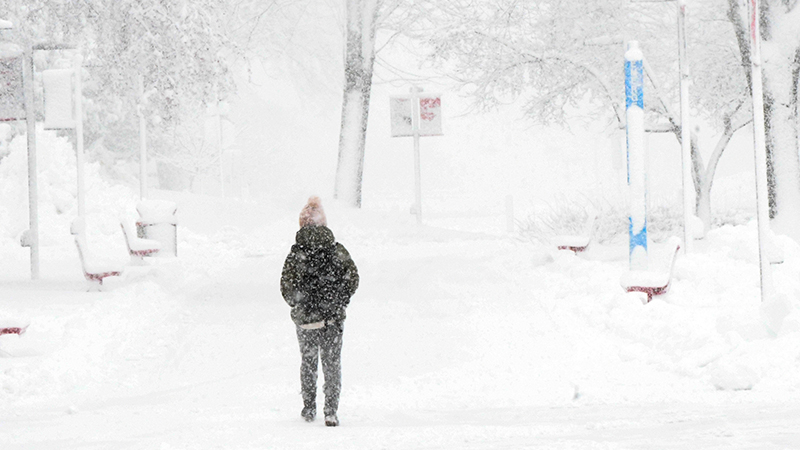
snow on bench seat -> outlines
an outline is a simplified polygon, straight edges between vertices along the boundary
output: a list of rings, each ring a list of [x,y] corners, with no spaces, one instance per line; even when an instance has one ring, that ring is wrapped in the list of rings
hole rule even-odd
[[[121,226],[128,250],[128,251],[131,256],[132,261],[143,261],[143,257],[152,255],[158,252],[162,247],[161,243],[155,240],[142,238],[138,237],[136,230],[124,221],[122,221]]]
[[[79,218],[74,221],[71,228],[71,232],[74,237],[76,246],[84,275],[87,280],[93,282],[98,282],[101,286],[105,278],[113,276],[120,276],[122,273],[122,265],[114,261],[96,258],[89,253],[89,249],[85,237],[85,227],[83,219]]]
[[[13,334],[21,335],[24,334],[28,327],[28,324],[23,324],[19,322],[11,320],[0,320],[0,335]]]
[[[591,242],[591,236],[583,235],[562,235],[556,237],[557,247],[560,250],[570,250],[577,253],[585,250]]]
[[[669,289],[674,269],[676,258],[681,246],[680,238],[675,237],[671,237],[667,244],[670,251],[671,260],[668,271],[629,271],[623,274],[620,279],[621,286],[628,292],[642,292],[647,294],[649,303],[654,295],[661,295],[667,292]]]
[[[177,205],[173,202],[162,200],[143,200],[137,204],[136,209],[139,214],[141,223],[150,224],[167,223],[172,224],[176,224],[175,214],[177,210]]]
[[[563,235],[555,236],[554,240],[559,250],[570,250],[576,253],[585,251],[593,239],[594,231],[594,226],[597,216],[593,214],[590,214],[586,224],[584,225],[582,234],[572,235]]]
[[[136,209],[139,215],[139,219],[136,223],[137,231],[137,236],[154,240],[160,242],[162,248],[156,253],[160,256],[177,256],[177,205],[173,202],[162,200],[143,200],[137,204]]]

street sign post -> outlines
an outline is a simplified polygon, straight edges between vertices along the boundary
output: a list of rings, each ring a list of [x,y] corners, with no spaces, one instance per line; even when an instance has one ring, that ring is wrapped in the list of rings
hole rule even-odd
[[[420,141],[420,136],[443,136],[442,128],[441,105],[441,95],[428,93],[423,94],[421,88],[411,87],[409,96],[390,96],[391,137],[405,137],[410,136],[414,138],[415,182],[415,205],[414,210],[419,224],[422,220]]]
[[[28,151],[28,183],[29,205],[29,228],[23,236],[22,246],[30,247],[31,280],[39,280],[39,244],[38,221],[38,175],[36,149],[34,105],[34,77],[33,50],[30,44],[26,44],[23,60],[23,82],[24,86],[26,130]]]
[[[78,217],[84,217],[85,211],[84,169],[82,93],[82,82],[81,77],[83,56],[78,54],[72,59],[73,69],[51,69],[42,71],[44,114],[44,129],[74,129],[76,133],[77,199]]]
[[[686,28],[686,0],[678,0],[678,24],[679,46],[680,88],[681,141],[682,167],[682,183],[684,226],[684,235],[683,250],[686,255],[692,250],[694,237],[692,227],[694,220],[694,195],[692,171],[691,143],[689,93],[690,78],[687,57]]]
[[[29,229],[22,234],[20,241],[22,247],[30,247],[31,280],[39,280],[39,265],[38,177],[36,146],[36,120],[34,112],[35,91],[34,84],[35,67],[33,61],[34,52],[38,50],[68,50],[76,47],[68,44],[47,42],[34,44],[28,39],[23,39],[24,43],[22,47],[12,43],[0,43],[0,121],[25,120],[28,154]],[[43,74],[46,94],[51,97],[45,100],[45,114],[50,116],[50,121],[45,117],[45,128],[58,129],[75,128],[77,136],[78,174],[78,214],[83,217],[83,185],[82,162],[83,145],[80,71],[82,64],[82,58],[79,54],[74,60],[75,69]],[[0,30],[13,29],[13,23],[0,19]],[[71,72],[77,73],[74,93],[72,87]],[[72,99],[75,95],[74,117]]]

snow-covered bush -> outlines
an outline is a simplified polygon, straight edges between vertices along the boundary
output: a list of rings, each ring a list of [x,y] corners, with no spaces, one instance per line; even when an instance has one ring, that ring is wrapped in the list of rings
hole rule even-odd
[[[578,235],[583,233],[591,215],[596,214],[593,230],[593,241],[606,243],[627,238],[629,210],[627,204],[618,204],[605,200],[590,203],[573,200],[560,199],[519,222],[520,238],[537,243],[548,243],[557,235]],[[670,237],[683,235],[683,205],[655,200],[651,200],[647,213],[648,234],[652,241],[660,242]],[[744,225],[753,218],[753,212],[732,208],[724,211],[714,211],[713,223],[715,228],[725,225]]]
[[[538,210],[532,215],[519,221],[520,236],[533,242],[544,243],[551,241],[554,236],[569,234],[573,235],[582,234],[594,211],[594,207],[574,201],[562,199],[552,204],[548,205],[542,210]],[[595,222],[596,231],[599,223]],[[609,216],[603,214],[604,218]],[[598,214],[598,222],[600,217]]]

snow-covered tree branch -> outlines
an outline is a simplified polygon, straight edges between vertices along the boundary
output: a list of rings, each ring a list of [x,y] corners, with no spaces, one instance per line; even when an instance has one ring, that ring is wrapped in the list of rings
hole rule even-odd
[[[431,59],[462,86],[480,108],[493,108],[518,98],[525,99],[527,116],[542,123],[563,123],[575,107],[592,108],[596,117],[612,119],[618,126],[624,125],[621,107],[623,41],[635,39],[642,44],[647,62],[647,76],[652,88],[645,91],[648,129],[654,132],[670,132],[680,141],[681,123],[674,111],[678,103],[677,42],[674,4],[633,3],[620,0],[601,2],[576,2],[549,0],[522,2],[501,0],[492,3],[458,2],[440,8],[437,31],[427,38]],[[691,143],[697,210],[707,227],[710,223],[710,191],[717,163],[733,134],[741,128],[737,113],[747,101],[747,77],[741,77],[740,30],[732,30],[726,14],[730,12],[724,0],[714,0],[703,3],[693,3],[688,27],[690,64],[693,83],[690,93],[693,108],[703,121],[717,127],[721,135],[706,169],[694,129]]]

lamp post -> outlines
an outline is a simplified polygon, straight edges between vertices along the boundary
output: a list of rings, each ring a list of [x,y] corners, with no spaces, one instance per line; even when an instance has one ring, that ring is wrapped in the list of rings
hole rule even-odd
[[[76,139],[76,155],[77,177],[77,191],[78,217],[85,218],[85,212],[84,153],[83,111],[82,98],[82,76],[83,56],[79,53],[73,57],[73,68],[75,75],[75,84],[73,94],[75,100],[74,104]]]
[[[768,240],[770,239],[766,151],[763,95],[762,74],[761,68],[762,62],[760,47],[760,13],[758,0],[749,0],[750,28],[752,96],[753,106],[754,145],[756,176],[757,220],[758,228],[761,300],[765,302],[773,296],[773,289],[770,265],[768,256],[765,252]]]
[[[415,212],[418,225],[422,223],[421,174],[420,145],[420,135],[419,98],[422,88],[414,86],[410,88],[412,103],[412,130],[414,141],[415,180]]]
[[[24,45],[23,70],[23,83],[24,87],[26,127],[28,154],[28,180],[29,202],[29,229],[26,233],[23,245],[28,246],[30,250],[31,280],[39,280],[39,253],[38,210],[38,177],[35,132],[34,99],[35,92],[33,83],[34,79],[33,50],[29,42]]]
[[[32,44],[27,38],[24,47],[23,72],[23,79],[25,94],[25,116],[27,125],[29,204],[29,215],[30,229],[24,234],[23,245],[30,247],[31,277],[34,281],[39,279],[39,252],[38,189],[38,179],[36,139],[36,124],[34,110],[35,91],[34,86],[34,76],[35,70],[33,60],[34,51],[61,50],[75,49],[73,45],[58,43],[46,43]],[[83,213],[82,170],[80,164],[78,164],[78,186],[79,214]],[[78,159],[82,163],[83,142],[82,125],[77,129]],[[75,63],[81,62],[76,58]]]
[[[144,88],[144,77],[140,74],[137,79],[139,102],[137,106],[137,113],[139,120],[139,143],[140,165],[140,200],[145,200],[148,194],[147,191],[147,132],[146,109],[147,99]]]
[[[29,207],[29,229],[22,233],[20,244],[24,247],[30,247],[30,258],[31,280],[39,280],[39,250],[38,227],[38,193],[35,132],[33,73],[33,49],[29,39],[24,39],[20,52],[21,56],[22,86],[21,84],[22,109],[17,113],[4,117],[4,120],[20,120],[24,117],[26,124],[26,132],[28,152],[28,185]],[[0,18],[0,30],[11,30],[15,27],[12,22]],[[19,69],[13,68],[12,73]]]
[[[686,53],[686,0],[677,0],[678,12],[679,57],[680,77],[680,99],[682,166],[683,198],[684,222],[684,252],[688,255],[693,245],[693,236],[691,232],[691,225],[693,221],[694,190],[692,186],[692,175],[691,142],[689,106],[689,87],[690,81],[689,70]]]
[[[690,78],[687,57],[686,31],[685,27],[687,9],[685,0],[630,0],[634,3],[659,3],[676,1],[677,7],[677,25],[679,54],[680,88],[681,153],[682,157],[682,179],[684,226],[684,243],[683,248],[685,253],[689,253],[693,244],[693,237],[690,230],[694,212],[694,193],[692,177],[691,140],[689,109],[689,90]]]

